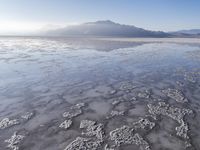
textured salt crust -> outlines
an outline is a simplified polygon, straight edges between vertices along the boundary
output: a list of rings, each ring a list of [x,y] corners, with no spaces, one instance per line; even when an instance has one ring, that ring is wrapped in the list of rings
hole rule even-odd
[[[103,141],[104,140],[103,137],[104,132],[103,131],[103,126],[102,124],[98,124],[94,121],[88,120],[82,120],[80,124],[80,128],[86,130],[86,132],[82,132],[82,135],[87,136],[87,138],[79,137],[78,137],[67,146],[64,150],[93,150],[97,150],[98,147],[102,145],[101,144]]]
[[[82,111],[78,109],[73,109],[68,112],[64,112],[63,115],[64,118],[69,118],[70,119],[79,115],[82,114]]]
[[[1,120],[0,123],[0,129],[4,129],[18,124],[21,123],[19,121],[15,119],[11,120],[9,118],[5,118]]]
[[[124,126],[120,128],[114,130],[110,132],[110,139],[115,141],[115,144],[118,146],[128,144],[135,144],[139,146],[141,147],[139,148],[146,150],[150,149],[149,145],[148,144],[138,133],[134,134],[133,133],[135,130],[139,128],[146,129],[146,128],[151,129],[155,126],[155,123],[151,122],[147,119],[141,118],[139,121],[134,123],[133,126],[135,127],[131,128],[127,126]],[[90,120],[82,120],[80,124],[80,128],[86,130],[86,132],[82,132],[82,135],[84,135],[88,137],[96,137],[96,145],[99,145],[104,141],[103,136],[104,132],[103,131],[103,126],[102,124],[98,124],[94,121]],[[103,148],[106,150],[114,150],[113,148],[109,148],[109,146],[107,145]],[[88,139],[85,141],[84,142],[86,146],[89,139]],[[95,147],[96,148],[99,146]],[[93,142],[95,142],[94,140]]]
[[[163,94],[164,93],[169,97],[175,100],[176,101],[181,103],[188,102],[188,100],[183,96],[185,95],[181,94],[183,93],[175,89],[171,89],[169,88],[165,90],[162,90]]]
[[[173,119],[179,123],[180,125],[181,126],[177,127],[176,128],[177,133],[176,134],[181,137],[184,138],[188,139],[189,138],[187,134],[188,130],[188,126],[184,121],[184,116],[188,114],[191,114],[192,112],[193,111],[188,109],[182,108],[183,109],[175,107],[165,103],[166,102],[159,102],[158,105],[154,105],[150,104],[147,105],[149,109],[149,113],[155,116],[158,115],[162,115],[167,116]]]
[[[155,125],[155,123],[150,121],[149,120],[145,118],[142,118],[138,121],[133,123],[134,129],[140,129],[138,128],[145,129],[153,129]]]
[[[116,116],[120,116],[124,115],[125,111],[120,111],[112,110],[110,114],[110,117],[107,118],[113,117]]]
[[[188,134],[187,136],[188,129],[189,131],[188,124],[184,122],[182,122],[182,124],[178,127],[177,127],[174,129],[178,132],[176,133],[178,137],[179,136],[185,139],[189,139]]]
[[[86,129],[86,132],[82,132],[82,135],[90,136],[88,137],[94,136],[99,140],[102,142],[103,140],[103,133],[104,135],[103,128],[103,124],[100,123],[98,124],[97,125],[95,121],[87,120],[82,120],[80,124],[80,128],[82,129]]]
[[[120,103],[126,101],[122,99],[116,99],[118,100],[114,100],[112,103],[112,105],[118,105]]]
[[[134,134],[134,129],[129,127],[130,126],[123,126],[120,128],[118,128],[110,132],[110,139],[115,142],[115,143],[117,146],[129,144],[134,144],[139,146],[141,148],[139,149],[146,150],[150,150],[150,147],[148,143],[137,133]]]
[[[122,102],[123,101],[117,100],[116,100],[112,102],[112,105],[116,105]]]
[[[123,102],[127,101],[128,100],[126,100],[122,98],[118,99],[117,99],[112,102],[112,105],[117,105]],[[130,102],[135,101],[137,100],[137,98],[132,96],[131,98],[126,98],[129,99],[128,101],[132,101]]]
[[[72,121],[70,120],[66,120],[58,126],[61,128],[67,129],[72,125]]]
[[[185,115],[187,114],[191,114],[192,112],[193,111],[188,109],[182,108],[182,109],[177,107],[171,106],[170,105],[165,103],[166,102],[159,102],[158,105],[154,105],[150,104],[147,105],[149,109],[149,113],[156,116],[157,115],[164,115],[169,117],[175,120],[181,124]]]
[[[100,143],[96,142],[95,142],[90,138],[77,137],[77,138],[68,145],[64,150],[97,150],[97,149],[100,145]]]
[[[23,119],[28,120],[32,118],[34,114],[32,112],[28,112],[20,117]]]
[[[85,103],[79,103],[71,107],[71,109],[80,109],[85,106]]]
[[[96,124],[96,122],[91,120],[82,120],[80,124],[80,127],[81,129],[86,128],[89,126],[92,126]]]
[[[70,119],[75,117],[81,114],[82,114],[82,112],[81,108],[85,106],[85,104],[83,103],[79,103],[75,105],[70,108],[70,111],[66,112],[63,113],[63,117],[65,118],[69,118]]]
[[[10,139],[4,141],[7,143],[9,143],[9,145],[7,147],[13,150],[18,150],[19,149],[19,145],[21,141],[26,137],[22,135],[20,135],[15,132],[11,137]]]

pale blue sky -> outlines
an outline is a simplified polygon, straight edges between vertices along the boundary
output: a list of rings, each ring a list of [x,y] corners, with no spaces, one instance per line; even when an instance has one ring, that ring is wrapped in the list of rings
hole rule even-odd
[[[147,29],[156,30],[172,31],[174,30],[196,28],[200,28],[200,0],[0,0],[0,33],[4,31],[9,30],[13,32],[16,30],[22,30],[23,27],[25,31],[33,29],[40,28],[46,24],[57,24],[61,25],[68,24],[73,24],[99,20],[111,20],[118,23],[134,25],[140,27]]]

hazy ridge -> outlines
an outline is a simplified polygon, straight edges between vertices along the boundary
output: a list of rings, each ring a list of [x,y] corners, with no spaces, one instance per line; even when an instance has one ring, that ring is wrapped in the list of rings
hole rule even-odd
[[[63,28],[53,29],[45,31],[41,34],[51,36],[92,36],[111,37],[151,37],[158,38],[177,37],[199,37],[200,35],[200,30],[196,29],[187,30],[183,30],[171,32],[155,31],[153,31],[141,28],[131,25],[118,24],[109,20],[105,20],[101,21],[91,22],[81,24],[79,25],[71,25]]]

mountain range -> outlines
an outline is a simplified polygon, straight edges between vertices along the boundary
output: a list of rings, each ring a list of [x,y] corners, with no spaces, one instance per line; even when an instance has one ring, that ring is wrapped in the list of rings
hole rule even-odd
[[[79,25],[71,25],[66,27],[55,29],[50,30],[43,32],[44,35],[53,36],[88,36],[115,37],[155,37],[159,38],[168,37],[193,37],[200,36],[200,30],[196,29],[192,30],[182,30],[174,32],[153,31],[152,31],[130,25],[125,25],[116,23],[109,20],[104,20],[102,21],[90,22],[81,24]]]
[[[176,31],[175,33],[189,34],[193,35],[194,34],[200,34],[200,29],[191,29],[189,30],[184,30]]]

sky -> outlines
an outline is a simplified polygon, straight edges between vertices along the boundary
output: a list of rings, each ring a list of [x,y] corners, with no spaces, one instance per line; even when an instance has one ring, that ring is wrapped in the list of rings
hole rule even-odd
[[[118,23],[132,25],[143,28],[153,30],[172,31],[184,29],[200,29],[200,0],[0,0],[0,34],[10,34],[34,32],[38,30],[57,27],[83,23],[86,22],[90,22],[100,20],[111,20]]]

